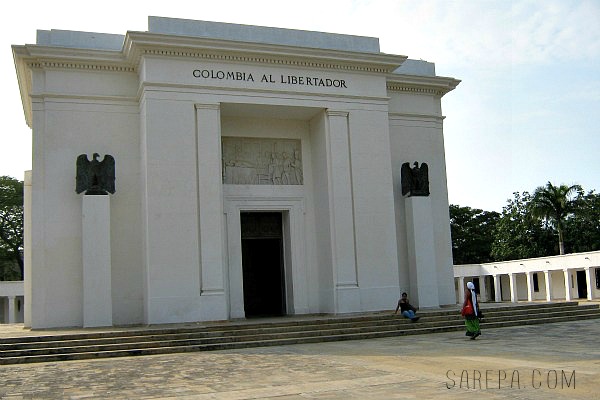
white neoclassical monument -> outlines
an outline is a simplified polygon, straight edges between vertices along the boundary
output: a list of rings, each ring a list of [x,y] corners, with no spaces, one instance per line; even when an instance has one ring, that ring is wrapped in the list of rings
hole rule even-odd
[[[360,312],[393,308],[402,290],[423,308],[455,303],[446,181],[441,98],[460,81],[435,75],[434,64],[380,52],[377,38],[164,18],[150,17],[148,31],[119,35],[52,30],[38,32],[36,44],[12,46],[25,115],[33,134],[33,169],[26,177],[25,326],[36,328],[68,326],[100,326],[236,319],[254,316]],[[115,161],[115,194],[76,193],[77,158],[84,153],[95,166],[112,155]],[[415,182],[428,184],[429,196],[402,195],[401,165],[427,164],[429,174],[416,176]],[[106,168],[102,175],[85,175],[90,184],[102,182],[112,174]]]

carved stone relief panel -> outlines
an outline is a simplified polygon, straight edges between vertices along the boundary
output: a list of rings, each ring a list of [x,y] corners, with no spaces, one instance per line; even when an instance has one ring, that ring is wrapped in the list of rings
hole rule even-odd
[[[303,185],[303,179],[301,141],[296,139],[245,138],[243,137],[222,137],[223,184],[263,185]]]

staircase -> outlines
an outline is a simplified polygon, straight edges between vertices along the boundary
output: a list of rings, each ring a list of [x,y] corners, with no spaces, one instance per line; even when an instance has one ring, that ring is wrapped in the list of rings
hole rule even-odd
[[[464,322],[457,309],[431,310],[420,312],[421,320],[415,324],[401,316],[393,316],[391,312],[340,316],[325,316],[283,317],[279,319],[239,321],[180,327],[151,327],[95,332],[80,331],[72,334],[0,338],[0,365],[131,356],[175,353],[308,343],[375,338],[463,330]],[[485,318],[482,324],[483,329],[529,324],[539,324],[596,318],[600,318],[600,308],[598,304],[579,304],[575,302],[501,306],[481,304]]]

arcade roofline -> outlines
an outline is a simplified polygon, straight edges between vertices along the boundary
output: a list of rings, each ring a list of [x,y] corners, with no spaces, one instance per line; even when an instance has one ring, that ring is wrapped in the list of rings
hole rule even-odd
[[[600,267],[600,251],[590,251],[592,252],[575,253],[535,258],[476,264],[454,265],[454,277],[464,277],[501,274],[516,273],[551,271],[569,269],[582,269],[586,267]]]

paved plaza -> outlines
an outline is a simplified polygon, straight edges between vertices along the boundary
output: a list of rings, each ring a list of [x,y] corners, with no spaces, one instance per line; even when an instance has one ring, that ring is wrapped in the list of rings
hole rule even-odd
[[[0,366],[0,399],[344,399],[462,399],[469,397],[484,399],[600,399],[600,320],[587,320],[562,323],[485,330],[480,338],[474,341],[468,340],[461,331],[379,339],[165,355],[66,362]]]

